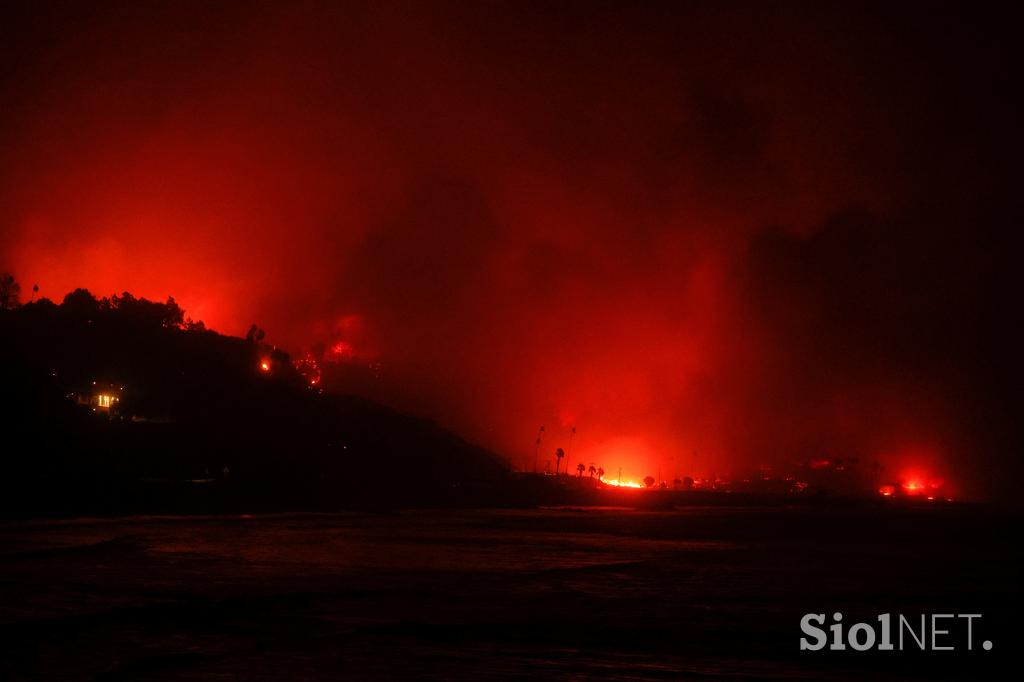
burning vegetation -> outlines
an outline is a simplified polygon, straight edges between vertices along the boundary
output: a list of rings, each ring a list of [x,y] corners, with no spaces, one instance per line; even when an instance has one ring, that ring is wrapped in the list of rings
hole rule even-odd
[[[346,435],[320,423],[326,416],[316,397],[347,389],[366,395],[382,384],[382,363],[359,358],[350,342],[341,341],[294,357],[266,341],[266,333],[254,324],[243,339],[221,336],[188,317],[172,298],[160,304],[125,294],[99,299],[80,289],[68,294],[59,306],[44,298],[3,310],[9,354],[22,358],[20,382],[46,381],[81,408],[112,420],[143,424],[193,424],[220,443],[234,429],[255,436],[267,427],[252,420],[260,413],[272,425],[289,413],[284,429],[299,428],[294,438],[276,443],[283,453],[298,444],[324,457],[314,468],[320,468],[339,451],[351,470],[364,469],[378,458],[367,445],[364,427],[349,423],[361,436]],[[701,470],[697,453],[687,462],[663,458],[639,441],[625,441],[604,450],[578,434],[575,426],[537,431],[531,460],[516,468],[528,476],[548,473],[573,485],[601,489],[640,489],[795,496],[878,497],[934,501],[952,499],[951,486],[922,467],[895,473],[875,459],[816,457],[782,466],[763,465],[746,473],[722,474]],[[245,472],[246,464],[237,447],[221,448],[212,442],[197,448],[201,453],[217,451],[190,480],[204,479],[205,472],[229,469]],[[459,479],[450,465],[441,463],[421,481]],[[268,445],[258,438],[247,447],[265,452]],[[237,404],[226,397],[239,391],[247,398]],[[301,425],[312,419],[317,425],[307,432]],[[395,442],[394,434],[381,434],[387,443]],[[644,462],[658,464],[644,472]],[[315,402],[295,398],[304,394]]]

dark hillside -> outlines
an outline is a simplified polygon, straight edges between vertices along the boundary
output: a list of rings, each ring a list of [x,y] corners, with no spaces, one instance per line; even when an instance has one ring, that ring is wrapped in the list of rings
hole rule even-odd
[[[283,509],[326,509],[401,504],[433,504],[460,498],[453,490],[468,491],[503,477],[505,468],[496,457],[425,420],[410,417],[357,397],[325,394],[308,384],[285,353],[262,342],[260,333],[246,339],[224,336],[189,321],[173,300],[157,304],[127,294],[99,300],[79,289],[57,305],[46,299],[0,312],[2,460],[8,489],[1,504],[4,515],[56,514]]]

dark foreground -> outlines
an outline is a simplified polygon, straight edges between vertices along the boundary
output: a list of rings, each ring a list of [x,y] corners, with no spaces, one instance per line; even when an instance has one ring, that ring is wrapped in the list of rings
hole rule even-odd
[[[1013,653],[1020,630],[1012,621],[1020,601],[1020,550],[1012,539],[1016,520],[978,509],[690,508],[658,513],[606,509],[515,511],[412,511],[389,515],[351,514],[0,522],[0,679],[263,680],[322,679],[484,679],[492,678],[618,679],[987,679]],[[958,632],[955,652],[799,652],[799,620],[804,613],[841,611],[849,624],[885,613],[980,613],[972,652]],[[992,652],[980,649],[984,638],[994,642]]]

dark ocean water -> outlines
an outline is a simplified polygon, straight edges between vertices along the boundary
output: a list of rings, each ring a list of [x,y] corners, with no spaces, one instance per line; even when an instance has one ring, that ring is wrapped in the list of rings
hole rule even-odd
[[[929,509],[776,507],[772,508],[689,508],[663,512],[599,509],[504,511],[409,511],[392,514],[293,514],[250,517],[158,517],[0,522],[0,679],[249,680],[356,679],[904,679],[998,679],[995,666],[1011,658],[1019,629],[1021,551],[1015,535],[1019,520],[989,511],[955,507]],[[836,611],[850,624],[883,613],[977,613],[973,652],[958,638],[956,652],[799,652],[801,615]],[[979,648],[982,639],[993,641],[992,652]]]

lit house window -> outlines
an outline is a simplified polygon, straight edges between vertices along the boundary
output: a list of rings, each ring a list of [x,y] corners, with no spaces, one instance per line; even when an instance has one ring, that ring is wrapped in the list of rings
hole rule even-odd
[[[109,408],[111,404],[111,396],[107,395],[98,395],[98,403],[100,407],[105,407]]]

